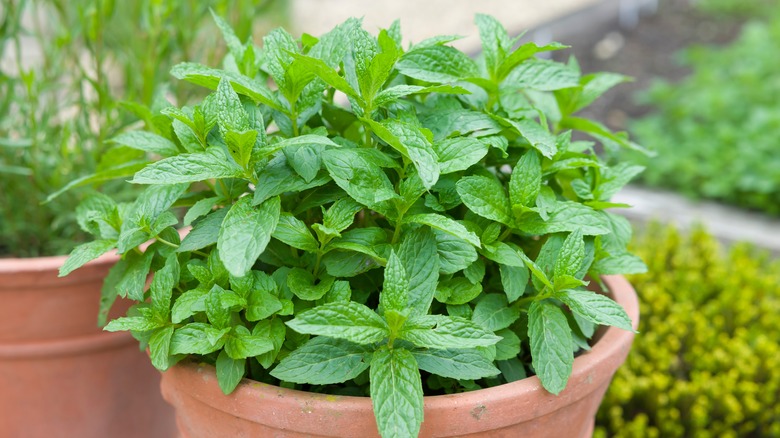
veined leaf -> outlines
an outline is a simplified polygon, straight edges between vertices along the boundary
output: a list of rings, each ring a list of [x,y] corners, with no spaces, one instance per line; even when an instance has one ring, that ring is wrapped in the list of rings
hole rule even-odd
[[[457,349],[443,350],[427,349],[429,350],[413,351],[413,354],[421,370],[444,377],[462,380],[480,379],[486,377],[494,376],[501,373],[496,367],[480,353],[471,349]]]
[[[380,434],[385,438],[396,437],[417,437],[423,418],[423,395],[421,379],[414,356],[408,351],[402,348],[391,349],[383,348],[374,353],[370,368],[370,394],[374,412]]]
[[[238,277],[244,276],[251,268],[268,243],[279,219],[280,211],[280,201],[278,197],[271,198],[256,208],[251,205],[252,201],[250,197],[242,197],[229,210],[222,223],[217,242],[217,247],[222,261],[229,272]]]
[[[205,152],[179,155],[161,160],[145,167],[136,173],[130,182],[138,184],[168,184],[189,183],[218,178],[227,178],[242,177],[244,170],[235,165],[221,152],[214,148]]]
[[[319,336],[310,340],[287,356],[271,371],[271,375],[285,382],[304,383],[320,385],[343,383],[356,377],[368,368],[372,351],[367,347],[344,340]]]
[[[347,302],[335,302],[326,304],[301,312],[293,319],[287,322],[286,325],[299,333],[323,336],[345,340],[363,345],[382,341],[388,334],[388,329],[384,320],[366,306],[353,301]]]
[[[561,309],[548,301],[537,301],[531,304],[528,314],[528,329],[533,367],[539,377],[544,388],[548,391],[556,395],[564,389],[571,373],[574,359],[573,355],[572,336],[566,317]]]
[[[483,217],[511,226],[513,222],[509,200],[502,185],[496,179],[483,176],[469,176],[460,179],[456,184],[457,191],[466,206],[475,213]]]

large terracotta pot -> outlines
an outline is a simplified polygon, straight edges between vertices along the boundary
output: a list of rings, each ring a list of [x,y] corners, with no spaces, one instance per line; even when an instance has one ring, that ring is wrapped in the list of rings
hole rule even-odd
[[[25,259],[0,259],[0,437],[16,438],[59,437],[99,438],[174,437],[176,432],[173,411],[159,394],[159,373],[150,365],[148,357],[129,334],[104,332],[96,325],[101,286],[108,270],[118,259],[116,255],[105,255],[64,278],[56,277],[65,257],[52,257]]]
[[[633,333],[610,327],[604,331],[591,350],[577,358],[567,388],[558,396],[551,395],[543,389],[537,376],[496,387],[461,394],[425,397],[424,420],[420,437],[469,437],[502,438],[561,437],[572,438],[592,436],[595,414],[614,373],[626,357],[633,339]],[[323,437],[362,438],[378,436],[370,399],[363,397],[349,397],[307,393],[244,380],[230,396],[224,396],[218,387],[214,367],[185,361],[163,373],[162,394],[176,409],[178,427],[183,438],[240,437],[280,438],[285,437]],[[639,317],[637,298],[631,286],[622,276],[604,277],[614,297],[626,310],[636,329]]]

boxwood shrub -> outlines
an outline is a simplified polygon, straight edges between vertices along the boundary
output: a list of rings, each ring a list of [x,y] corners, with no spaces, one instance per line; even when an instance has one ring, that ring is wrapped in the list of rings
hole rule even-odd
[[[780,282],[780,262],[745,245],[736,245],[727,254],[716,240],[700,229],[685,237],[673,228],[663,229],[656,224],[636,242],[637,252],[648,263],[649,273],[630,278],[637,290],[642,311],[639,332],[627,362],[618,372],[599,411],[597,421],[597,437],[775,437],[780,436]]]

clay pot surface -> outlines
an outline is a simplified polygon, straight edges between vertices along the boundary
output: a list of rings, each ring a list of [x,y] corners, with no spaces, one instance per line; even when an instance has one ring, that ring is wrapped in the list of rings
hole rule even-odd
[[[634,334],[611,326],[603,331],[591,350],[577,357],[566,389],[557,396],[547,393],[536,376],[496,387],[458,394],[424,397],[425,408],[420,437],[475,437],[506,438],[591,437],[595,414],[612,377],[627,356]],[[370,398],[326,395],[286,389],[245,379],[231,395],[224,396],[218,386],[214,368],[210,365],[182,362],[163,373],[162,394],[176,409],[178,427],[183,438],[240,437],[262,437],[266,438],[309,437],[365,438],[378,436]],[[639,320],[639,310],[636,294],[626,279],[620,276],[608,276],[603,278],[616,301],[625,308],[636,330]]]
[[[57,278],[59,268],[67,257],[49,257],[25,259],[0,259],[0,437],[26,437],[133,438],[137,437],[168,438],[175,436],[175,424],[172,410],[159,394],[160,375],[150,364],[147,357],[129,333],[104,333],[97,325],[100,292],[105,276],[118,259],[115,254],[103,256],[64,278]],[[130,303],[117,303],[112,312],[113,316],[123,315]]]

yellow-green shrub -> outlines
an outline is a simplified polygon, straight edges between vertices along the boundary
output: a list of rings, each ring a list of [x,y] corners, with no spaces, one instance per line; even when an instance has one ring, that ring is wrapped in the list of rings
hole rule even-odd
[[[686,238],[675,230],[653,226],[635,242],[637,252],[648,264],[649,274],[630,277],[639,295],[642,321],[628,360],[615,376],[597,417],[597,437],[780,437],[780,263],[745,245],[737,245],[726,254],[715,239],[702,230],[695,230]]]

